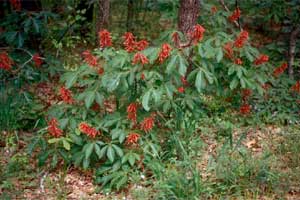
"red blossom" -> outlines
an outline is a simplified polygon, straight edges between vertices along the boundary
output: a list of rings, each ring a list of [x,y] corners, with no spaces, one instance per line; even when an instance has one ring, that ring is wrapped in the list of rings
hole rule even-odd
[[[249,34],[247,31],[242,31],[238,36],[234,43],[234,46],[238,48],[242,48],[247,40],[248,40]]]
[[[91,126],[84,122],[81,122],[79,125],[79,130],[83,133],[87,135],[92,138],[95,138],[96,136],[101,134],[101,132],[96,130],[95,128]]]
[[[123,36],[124,41],[123,44],[125,46],[125,50],[128,52],[133,52],[135,49],[135,40],[134,35],[130,32],[126,32]]]
[[[242,93],[242,99],[245,101],[251,96],[252,92],[252,90],[250,89],[243,89],[241,93]]]
[[[283,73],[285,73],[283,72],[287,69],[288,65],[287,63],[283,63],[282,65],[278,67],[274,70],[273,75],[277,77]]]
[[[237,60],[236,58],[234,62],[236,63],[234,64],[241,65],[243,64],[243,62],[240,58],[237,58]]]
[[[184,87],[180,87],[177,89],[179,93],[184,93],[185,90]]]
[[[268,90],[271,86],[270,84],[266,83],[262,85],[262,87],[264,90]]]
[[[19,11],[21,10],[21,0],[10,0],[10,4],[11,4],[14,10]]]
[[[100,69],[99,67],[97,72],[99,75],[103,75],[104,73],[104,68],[100,67]]]
[[[38,53],[35,53],[32,58],[32,59],[34,62],[36,67],[40,67],[42,65],[43,61]]]
[[[140,41],[135,43],[136,48],[138,51],[142,51],[147,48],[149,44],[148,41],[144,40],[142,40]]]
[[[267,55],[261,54],[254,62],[255,65],[260,65],[264,63],[268,62],[269,58]]]
[[[130,145],[131,144],[137,144],[138,140],[140,137],[140,135],[136,133],[131,133],[127,136],[126,140],[126,144]]]
[[[291,90],[295,92],[300,93],[300,81],[298,80],[295,85],[294,84],[291,88]]]
[[[141,75],[141,80],[145,80],[145,76],[143,72]]]
[[[63,132],[59,127],[59,126],[58,122],[56,118],[52,118],[48,123],[48,127],[47,129],[50,135],[52,135],[52,136],[57,138],[61,136]]]
[[[144,132],[148,132],[151,131],[154,125],[154,118],[152,117],[146,117],[148,118],[144,118],[144,119],[141,123],[141,130],[146,131]]]
[[[99,35],[100,47],[103,48],[112,46],[112,41],[110,32],[107,30],[105,29],[101,31],[97,34]]]
[[[214,14],[217,12],[217,7],[216,6],[212,6],[211,9],[211,13]]]
[[[130,120],[134,123],[136,123],[137,119],[137,112],[138,104],[136,103],[130,103],[127,108],[127,116],[128,120]]]
[[[181,76],[180,81],[181,79],[181,81],[184,86],[188,85],[188,82],[184,76]]]
[[[241,12],[239,8],[236,8],[233,12],[231,16],[229,16],[229,20],[232,22],[233,22],[239,19],[241,14]]]
[[[192,39],[194,43],[200,42],[203,38],[203,35],[205,31],[205,28],[198,24],[194,26],[193,31],[191,34]]]
[[[87,50],[83,52],[82,55],[84,57],[84,61],[89,65],[95,67],[98,65],[97,58],[94,56],[92,54],[89,50]]]
[[[6,71],[11,70],[12,66],[14,63],[12,59],[8,56],[7,52],[1,52],[0,55],[0,69],[6,70],[8,70]]]
[[[234,53],[233,48],[232,50],[233,44],[230,42],[229,42],[225,44],[223,48],[225,52],[225,56],[230,59],[233,59],[234,55]]]
[[[242,115],[246,115],[250,113],[251,111],[251,106],[248,104],[243,104],[240,108],[240,112]]]
[[[163,44],[159,54],[159,58],[158,58],[160,63],[163,63],[165,59],[167,59],[170,55],[170,53],[172,49],[170,45],[166,43],[164,44]]]
[[[149,62],[148,58],[144,55],[141,53],[139,52],[135,54],[133,59],[132,63],[135,64],[141,63],[142,65],[146,64],[150,63]]]
[[[60,96],[63,101],[68,104],[73,104],[75,101],[72,96],[72,92],[64,87],[61,87],[60,90]]]

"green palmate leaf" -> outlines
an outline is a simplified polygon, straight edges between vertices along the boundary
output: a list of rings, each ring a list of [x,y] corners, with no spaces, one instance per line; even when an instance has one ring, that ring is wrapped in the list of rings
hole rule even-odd
[[[95,99],[95,92],[93,91],[88,91],[87,93],[86,91],[85,102],[85,106],[88,108],[91,106]]]
[[[151,110],[150,109],[149,105],[150,97],[150,96],[152,92],[151,88],[150,90],[149,90],[144,94],[142,98],[142,102],[143,108],[147,111]]]
[[[179,56],[179,73],[181,76],[185,76],[187,70],[187,66],[188,64],[186,60],[181,56]]]
[[[83,142],[81,137],[75,134],[69,134],[69,136],[73,143],[77,144],[78,145],[82,145]]]
[[[103,95],[98,92],[95,93],[95,98],[96,102],[100,105],[104,104],[103,103],[104,98]]]
[[[60,138],[51,138],[53,139],[49,139],[48,142],[50,144],[55,143],[61,140]]]
[[[103,157],[107,151],[108,147],[109,146],[104,146],[100,151],[100,149],[99,145],[94,145],[97,147],[95,148],[96,154],[97,154],[99,159],[103,158]]]
[[[170,72],[171,74],[173,70],[176,69],[176,64],[178,56],[176,55],[177,56],[173,56],[168,64],[166,68],[166,73],[170,74]]]
[[[111,162],[113,162],[115,158],[115,151],[113,147],[112,146],[108,146],[107,150],[107,154],[106,154],[108,158]]]
[[[89,167],[90,163],[90,159],[86,158],[84,158],[83,161],[83,168],[86,169]]]
[[[63,139],[62,142],[63,142],[63,146],[66,150],[70,150],[70,144],[67,140]]]
[[[86,143],[84,150],[85,148],[85,158],[88,159],[89,159],[93,151],[95,144],[93,143],[88,143],[87,145]]]
[[[122,186],[126,184],[128,180],[128,177],[126,176],[124,176],[120,179],[119,180],[116,185],[117,190],[119,190]]]
[[[131,153],[130,155],[129,153],[128,160],[131,166],[134,166],[135,161],[136,157],[135,158],[134,154]]]
[[[123,155],[123,150],[118,146],[114,144],[112,146],[115,150],[119,157],[123,157],[124,153]]]
[[[222,48],[218,48],[217,50],[216,59],[218,63],[222,60],[223,56],[223,52]]]
[[[78,77],[78,74],[73,72],[68,72],[70,73],[67,73],[65,77],[66,79],[66,86],[67,88],[71,88],[75,83]]]
[[[235,77],[230,83],[230,89],[232,90],[236,88],[239,82],[239,80]]]
[[[198,92],[201,92],[205,85],[204,75],[202,71],[200,69],[197,74],[195,82],[195,86]]]

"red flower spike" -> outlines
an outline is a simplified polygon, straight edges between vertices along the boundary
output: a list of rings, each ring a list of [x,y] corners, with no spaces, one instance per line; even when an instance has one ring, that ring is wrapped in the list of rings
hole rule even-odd
[[[99,75],[103,75],[104,73],[104,69],[101,67],[100,67],[97,72]]]
[[[139,52],[135,54],[133,59],[132,64],[136,64],[141,63],[142,65],[150,63],[149,62],[149,61],[147,57],[141,53],[139,53]]]
[[[251,112],[251,108],[250,105],[247,104],[243,104],[240,108],[240,112],[242,115],[246,115],[250,113]]]
[[[297,93],[300,93],[300,81],[298,80],[295,85],[294,84],[291,88],[291,90]]]
[[[229,42],[225,44],[223,48],[225,52],[225,56],[230,59],[233,59],[234,55],[234,53],[233,48],[232,50],[233,44],[230,42]]]
[[[136,120],[137,116],[137,112],[138,104],[136,103],[130,103],[127,108],[127,116],[128,120],[130,120],[134,123],[136,123],[137,119]]]
[[[146,40],[142,40],[140,41],[135,43],[136,48],[138,51],[142,51],[148,47],[149,45],[149,44]]]
[[[185,90],[184,87],[180,87],[177,89],[179,93],[184,93]]]
[[[229,16],[230,23],[231,22],[233,22],[239,19],[241,14],[241,12],[239,8],[236,8],[233,12],[231,16]]]
[[[141,80],[145,80],[145,76],[143,72],[141,75]]]
[[[152,129],[154,125],[154,118],[152,117],[146,117],[148,118],[144,118],[144,119],[141,123],[141,130],[145,131],[146,132],[150,132]]]
[[[240,58],[236,58],[238,59],[235,59],[234,63],[235,61],[235,64],[240,65],[244,64],[243,63],[241,59]]]
[[[48,127],[47,129],[50,135],[52,135],[52,136],[57,138],[61,136],[63,132],[59,127],[59,125],[57,119],[53,118],[48,122]]]
[[[181,76],[180,81],[181,79],[181,81],[184,86],[188,85],[188,82],[184,76]]]
[[[21,11],[21,0],[10,0],[10,4],[12,5],[13,9],[17,11]]]
[[[60,90],[60,96],[63,101],[68,104],[72,104],[76,102],[75,101],[72,96],[72,92],[64,87],[61,87]]]
[[[43,61],[38,53],[35,53],[32,58],[32,59],[34,62],[36,67],[40,67],[42,65]]]
[[[170,45],[166,43],[164,44],[163,44],[160,52],[158,56],[159,57],[158,59],[160,63],[163,63],[165,59],[167,59],[170,55],[170,53],[172,49]]]
[[[194,43],[195,44],[199,42],[203,39],[203,35],[205,31],[205,28],[198,24],[194,26],[193,31],[191,34],[192,39]]]
[[[93,67],[96,67],[98,65],[97,58],[94,56],[92,54],[89,50],[87,50],[83,52],[82,55],[84,57],[84,61],[89,65]]]
[[[107,30],[105,29],[101,31],[97,34],[99,35],[100,47],[103,48],[112,46],[112,41],[110,32]]]
[[[248,40],[249,34],[247,31],[242,31],[237,38],[234,43],[234,46],[238,48],[242,48],[247,40]]]
[[[95,138],[96,136],[101,134],[101,132],[96,130],[94,127],[92,127],[86,123],[84,122],[83,122],[79,124],[79,130],[83,133],[92,138]]]
[[[12,59],[8,56],[7,52],[1,52],[0,55],[0,69],[6,70],[7,71],[11,70],[12,66],[14,63]]]
[[[135,40],[134,35],[130,32],[126,32],[123,36],[124,41],[123,44],[125,46],[125,50],[128,52],[133,52],[135,49]]]
[[[277,77],[283,73],[284,73],[284,71],[288,68],[288,64],[287,63],[283,63],[281,66],[276,68],[273,73],[274,76]]]
[[[140,135],[136,133],[131,133],[127,136],[126,140],[126,144],[131,145],[129,144],[135,145],[133,144],[137,144],[138,140],[140,137]]]
[[[260,65],[264,63],[268,62],[269,58],[267,55],[261,54],[254,62],[255,65]]]
[[[217,12],[217,7],[216,6],[212,6],[211,9],[211,13],[214,14]]]
[[[252,90],[250,89],[243,89],[241,93],[242,93],[242,98],[245,102],[247,99],[248,98],[251,96],[252,93]]]

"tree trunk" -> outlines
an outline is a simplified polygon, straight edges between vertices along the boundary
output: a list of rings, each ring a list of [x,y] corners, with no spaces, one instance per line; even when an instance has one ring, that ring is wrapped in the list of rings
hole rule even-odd
[[[197,24],[197,19],[199,14],[200,6],[200,1],[198,0],[180,0],[179,17],[178,22],[178,26],[179,30],[185,34],[185,35],[192,30],[193,26]]]
[[[127,9],[127,19],[126,24],[127,30],[128,32],[132,32],[134,31],[133,28],[134,12],[134,0],[128,0]]]
[[[294,69],[293,69],[295,53],[296,47],[296,43],[297,37],[300,32],[300,25],[299,25],[294,29],[293,30],[290,35],[289,48],[289,55],[288,66],[289,64],[288,69],[289,76],[292,80],[294,76]]]
[[[97,33],[101,30],[106,29],[108,28],[109,22],[109,16],[110,4],[109,0],[99,0],[99,8],[97,17],[96,28]]]

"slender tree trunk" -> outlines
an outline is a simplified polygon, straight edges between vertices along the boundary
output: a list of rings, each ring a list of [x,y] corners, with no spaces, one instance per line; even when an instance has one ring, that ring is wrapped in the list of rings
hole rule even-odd
[[[192,30],[193,26],[197,24],[197,19],[199,15],[200,5],[200,0],[180,0],[179,16],[178,23],[178,27],[180,31],[187,35],[188,32]]]
[[[129,32],[133,32],[133,27],[134,11],[134,0],[128,0],[127,9],[127,19],[126,23],[127,31]]]
[[[100,30],[104,29],[107,29],[109,24],[109,20],[110,6],[110,1],[108,0],[99,0],[99,5],[98,3],[99,8],[97,17],[96,28],[97,34]]]
[[[295,53],[296,47],[296,43],[297,37],[300,32],[300,25],[299,25],[295,28],[294,28],[290,35],[289,48],[289,56],[288,65],[289,65],[288,69],[289,77],[292,78],[294,77],[294,69],[293,69]]]

